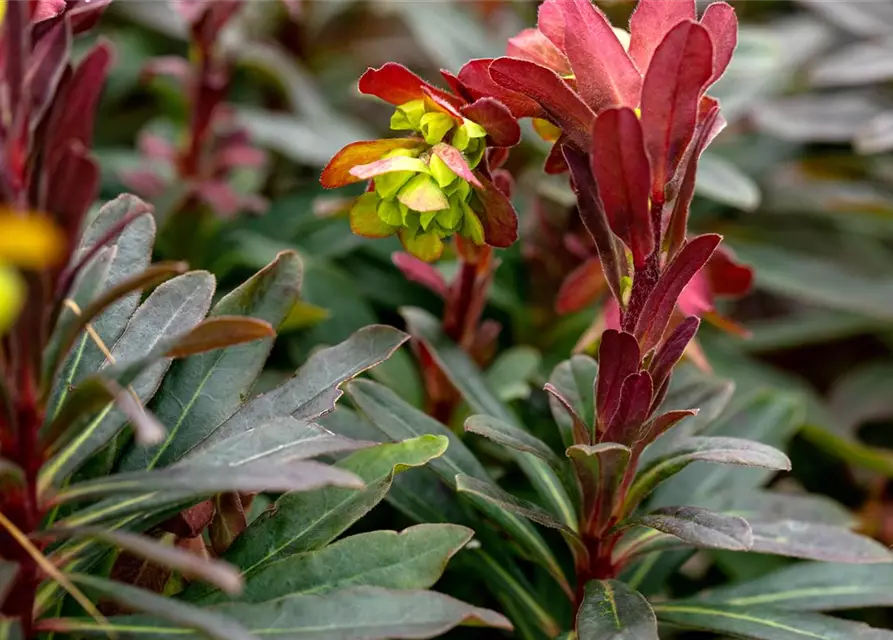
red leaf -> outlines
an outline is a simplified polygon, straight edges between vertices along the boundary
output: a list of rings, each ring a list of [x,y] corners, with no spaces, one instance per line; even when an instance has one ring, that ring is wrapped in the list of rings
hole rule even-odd
[[[642,85],[642,78],[604,14],[590,0],[559,0],[565,19],[565,51],[575,75],[578,92],[591,109],[597,114],[607,107],[618,106],[628,106],[634,108],[638,106]]]
[[[706,264],[721,241],[721,236],[713,234],[706,234],[697,237],[686,243],[661,276],[648,298],[640,315],[635,330],[635,334],[644,351],[648,351],[660,342],[681,293],[691,280]]]
[[[631,36],[629,54],[643,74],[647,71],[655,50],[670,30],[680,22],[687,20],[693,21],[697,19],[695,0],[640,0],[630,20],[630,30]]]
[[[600,262],[597,258],[591,258],[577,268],[565,278],[562,283],[556,299],[556,312],[562,315],[579,311],[593,304],[605,291],[607,286]]]
[[[320,181],[323,187],[328,189],[340,187],[353,183],[362,181],[362,179],[350,174],[350,170],[355,166],[368,164],[378,160],[386,153],[393,150],[412,148],[422,144],[421,139],[411,138],[396,138],[354,142],[341,149],[330,161],[321,174]]]
[[[427,83],[408,69],[400,64],[390,62],[377,69],[368,69],[361,77],[358,84],[360,92],[369,95],[373,95],[396,106],[404,104],[413,100],[424,98],[426,94],[423,89],[428,89],[432,94],[450,105],[455,109],[462,104],[456,97]]]
[[[711,77],[713,66],[713,50],[709,34],[697,23],[686,21],[675,26],[656,50],[644,82],[642,94],[642,124],[645,135],[645,142],[652,168],[652,199],[661,205],[665,202],[665,187],[672,177],[695,132],[701,95]]]
[[[562,75],[570,75],[572,71],[567,58],[562,51],[538,29],[525,29],[515,36],[509,39],[506,51],[507,56],[531,61],[546,67]]]
[[[604,110],[597,118],[593,130],[593,143],[591,155],[591,166],[611,229],[632,250],[635,267],[642,268],[655,247],[655,238],[649,210],[648,188],[651,183],[651,172],[644,144],[642,125],[632,108],[624,108]]]
[[[485,242],[490,246],[504,248],[511,246],[518,238],[518,221],[517,214],[507,196],[482,174],[477,173],[484,188],[475,190],[484,210],[479,215],[484,231]]]
[[[493,183],[505,196],[511,199],[514,189],[514,178],[508,170],[498,169],[491,172],[491,174]]]
[[[460,70],[458,79],[467,93],[471,94],[475,99],[490,97],[497,99],[516,117],[542,117],[543,113],[539,105],[533,100],[522,94],[503,87],[496,83],[490,75],[489,69],[492,59],[477,59],[466,63]]]
[[[601,438],[602,442],[616,442],[627,446],[631,446],[642,437],[642,427],[649,414],[653,395],[653,384],[650,374],[646,371],[630,374],[623,382],[620,394],[620,403],[611,419],[607,429]]]
[[[460,109],[461,114],[468,119],[482,126],[487,131],[491,144],[498,147],[510,147],[516,145],[521,139],[521,129],[509,109],[494,98],[485,97],[477,100],[473,103],[465,106]]]
[[[565,52],[565,16],[562,8],[557,0],[546,0],[539,6],[538,13],[537,27],[561,52]]]
[[[563,139],[566,140],[566,137],[562,136],[559,140],[555,142],[551,148],[544,165],[544,173],[551,175],[557,175],[567,172],[569,168],[564,156],[563,145]]]
[[[603,333],[599,350],[599,367],[596,385],[596,404],[598,431],[602,432],[607,428],[620,404],[622,385],[627,378],[639,370],[641,355],[638,342],[630,333],[608,330]]]
[[[608,284],[615,298],[621,298],[621,279],[626,272],[626,260],[619,242],[611,231],[598,192],[598,188],[592,174],[589,156],[568,145],[563,145],[564,157],[571,174],[571,185],[577,197],[577,204],[581,219],[595,242],[597,252]]]
[[[718,296],[741,297],[749,292],[753,283],[753,269],[736,261],[734,254],[731,250],[725,247],[719,247],[712,256],[707,266],[706,270],[712,292]]]
[[[463,85],[457,76],[448,70],[442,69],[441,68],[440,73],[453,92],[467,102],[472,102],[474,98]]]
[[[709,144],[727,124],[720,114],[718,103],[712,98],[704,97],[700,106],[699,122],[694,143],[690,145],[682,164],[685,168],[677,178],[678,182],[674,187],[677,191],[672,212],[667,223],[666,237],[668,248],[668,255],[672,258],[685,241],[689,209],[694,195],[698,161],[703,152]]]
[[[681,358],[687,346],[695,335],[700,324],[700,320],[696,317],[688,317],[679,324],[657,351],[649,367],[654,382],[655,388],[659,388],[668,380],[673,368]]]
[[[560,76],[546,68],[525,60],[510,58],[499,58],[490,63],[490,74],[494,81],[505,88],[521,93],[534,99],[548,115],[548,119],[552,120],[580,149],[588,149],[590,132],[595,113],[568,86]]]
[[[448,287],[441,273],[433,266],[409,254],[396,252],[392,256],[392,260],[394,264],[404,275],[408,280],[419,283],[439,296],[445,299],[448,293]]]
[[[460,151],[451,145],[444,143],[438,143],[430,150],[436,155],[457,175],[477,188],[483,188],[482,184],[469,167],[464,157]]]
[[[717,2],[709,5],[700,22],[707,30],[711,37],[713,45],[714,61],[713,72],[708,84],[711,84],[720,78],[730,62],[737,43],[738,23],[734,8],[724,2]]]

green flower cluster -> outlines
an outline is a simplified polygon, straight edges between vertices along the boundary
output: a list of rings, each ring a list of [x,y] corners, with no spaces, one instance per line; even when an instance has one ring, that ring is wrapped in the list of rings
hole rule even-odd
[[[399,106],[391,119],[391,129],[412,131],[420,134],[425,141],[415,148],[393,150],[383,156],[381,161],[390,161],[388,172],[374,176],[374,190],[361,196],[351,213],[354,230],[362,235],[382,236],[397,233],[407,250],[422,259],[431,260],[438,258],[443,249],[443,239],[455,233],[477,244],[484,244],[484,234],[480,219],[470,206],[475,197],[473,186],[451,169],[441,156],[460,155],[471,170],[479,164],[486,149],[486,131],[479,124],[466,120],[460,124],[447,113],[427,109],[425,101],[420,99]]]

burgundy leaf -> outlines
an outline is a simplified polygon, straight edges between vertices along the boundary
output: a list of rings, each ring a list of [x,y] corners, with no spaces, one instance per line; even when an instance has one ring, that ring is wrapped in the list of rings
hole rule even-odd
[[[460,151],[454,147],[445,143],[438,143],[430,150],[436,155],[457,175],[479,189],[484,187],[469,167],[464,157]]]
[[[492,180],[497,189],[503,193],[507,197],[511,199],[514,189],[514,179],[512,175],[509,171],[502,169],[498,169],[491,172]]]
[[[40,22],[55,17],[64,11],[66,7],[66,0],[37,0],[31,3],[32,9],[32,13],[31,18],[32,22]]]
[[[424,286],[442,298],[446,298],[448,294],[448,287],[441,273],[433,266],[407,253],[402,253],[398,252],[391,255],[394,264],[404,275],[408,280],[416,282]]]
[[[484,232],[485,240],[489,246],[505,248],[511,246],[518,238],[518,221],[517,214],[507,196],[501,191],[487,178],[478,172],[478,177],[483,185],[483,189],[476,189],[475,192],[484,210],[479,213]]]
[[[79,232],[84,216],[98,195],[100,174],[98,165],[89,155],[89,150],[75,141],[58,155],[52,173],[47,176],[46,209],[54,215],[59,225],[64,229],[67,236],[73,240]]]
[[[645,353],[658,344],[663,336],[680,295],[689,282],[706,264],[721,241],[721,236],[713,234],[706,234],[697,237],[686,243],[664,272],[649,296],[639,317],[635,330],[635,334]]]
[[[484,97],[460,109],[461,114],[468,119],[482,126],[487,131],[491,144],[498,147],[510,147],[516,145],[521,139],[521,129],[509,109],[494,98]]]
[[[491,76],[496,83],[508,89],[521,93],[534,99],[542,108],[553,122],[581,149],[588,149],[591,127],[595,114],[565,82],[562,78],[552,71],[529,61],[511,58],[498,58],[492,62],[489,68]]]
[[[25,73],[30,91],[31,123],[32,129],[41,120],[60,82],[69,59],[71,43],[71,33],[68,25],[63,19],[54,23],[47,32],[38,42],[32,55],[29,59],[31,64]]]
[[[564,279],[557,295],[555,304],[557,313],[562,315],[579,311],[593,304],[605,291],[607,286],[600,262],[597,258],[591,258],[578,267]]]
[[[3,109],[19,109],[23,102],[24,83],[26,71],[25,66],[31,47],[31,30],[27,13],[29,4],[25,2],[5,2],[5,20],[2,24],[2,31],[3,37],[0,43],[3,49],[0,53],[0,63],[5,66],[4,72],[0,75],[3,79],[7,95],[7,102]],[[4,122],[4,127],[10,126]]]
[[[68,7],[65,16],[70,23],[74,35],[80,34],[93,28],[97,23],[105,10],[112,0],[68,0]]]
[[[706,96],[702,101],[698,129],[694,143],[690,145],[682,164],[683,170],[679,179],[679,184],[675,187],[677,191],[672,211],[667,222],[665,237],[667,239],[668,255],[672,258],[685,241],[689,209],[694,196],[697,168],[700,156],[709,144],[727,124],[720,114],[718,102]]]
[[[651,171],[645,149],[641,122],[631,108],[606,109],[596,119],[593,131],[593,142],[591,156],[592,169],[605,212],[612,230],[632,251],[634,262],[637,269],[644,267],[646,259],[655,249],[655,238],[649,211],[648,187],[651,183]]]
[[[750,292],[753,282],[753,269],[736,261],[733,252],[725,247],[719,247],[713,255],[705,269],[713,295],[721,296],[740,297]]]
[[[610,329],[603,333],[599,350],[599,368],[596,384],[596,408],[598,431],[602,432],[607,429],[621,402],[621,391],[626,378],[638,371],[640,366],[641,354],[638,342],[631,334]]]
[[[649,373],[644,370],[630,375],[623,382],[620,395],[620,402],[605,432],[601,437],[601,441],[608,442],[617,442],[630,447],[644,436],[642,428],[650,413],[654,389],[653,382]]]
[[[708,31],[712,40],[714,61],[713,72],[708,84],[717,81],[727,68],[730,62],[737,43],[738,23],[734,8],[724,2],[717,2],[709,5],[700,22]]]
[[[572,421],[572,425],[573,437],[575,444],[591,444],[592,440],[590,431],[585,422],[578,414],[568,399],[551,383],[547,383],[543,389],[548,393],[557,401],[570,417]]]
[[[642,87],[642,78],[604,14],[590,0],[559,0],[565,19],[565,51],[575,75],[578,92],[591,109],[597,114],[607,107],[618,106],[628,106],[634,108],[638,106]]]
[[[467,102],[472,102],[474,98],[458,78],[458,76],[447,70],[441,68],[440,74],[453,92]]]
[[[699,409],[691,409],[689,410],[674,410],[657,416],[648,422],[643,431],[645,436],[636,445],[634,448],[635,453],[641,452],[644,447],[653,442],[664,433],[684,419],[688,417],[698,415]]]
[[[572,186],[577,196],[577,204],[582,221],[595,242],[598,255],[608,284],[614,296],[619,299],[621,295],[621,278],[625,271],[626,258],[622,253],[622,249],[610,229],[598,192],[598,188],[592,175],[589,159],[587,155],[568,145],[564,145],[564,156],[572,177]]]
[[[549,175],[558,175],[567,172],[569,169],[565,158],[563,146],[567,139],[563,134],[552,146],[543,167],[544,172]]]
[[[489,69],[492,59],[476,59],[464,64],[457,76],[466,93],[470,94],[476,99],[487,97],[495,98],[500,102],[516,117],[542,117],[543,113],[539,105],[533,100],[522,94],[503,87],[495,82],[491,76]]]
[[[697,17],[695,0],[640,0],[630,20],[630,38],[629,54],[644,75],[648,69],[655,50],[669,31],[680,22],[688,20],[694,21]]]
[[[427,88],[431,93],[455,108],[459,107],[461,103],[456,97],[427,83],[408,69],[400,64],[390,62],[377,69],[368,69],[361,77],[358,84],[360,92],[369,95],[373,95],[396,106],[425,97],[423,89]]]
[[[572,70],[566,57],[562,51],[538,29],[525,29],[515,36],[509,39],[506,53],[510,57],[528,60],[551,69],[561,75],[570,75]]]
[[[661,388],[664,382],[668,380],[673,368],[681,358],[687,346],[698,330],[700,320],[696,317],[688,317],[679,324],[664,342],[657,351],[649,367],[654,382],[655,388]]]
[[[653,184],[651,198],[660,205],[665,202],[665,187],[672,177],[695,132],[701,95],[711,76],[713,67],[713,49],[708,31],[696,23],[687,20],[675,26],[656,50],[644,82],[642,94],[642,124],[645,136],[645,143],[651,163]]]

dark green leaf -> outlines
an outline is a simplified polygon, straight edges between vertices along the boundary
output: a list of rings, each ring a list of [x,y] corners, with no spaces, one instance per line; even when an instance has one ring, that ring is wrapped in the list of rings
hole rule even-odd
[[[369,586],[403,590],[430,588],[440,578],[450,558],[471,539],[473,532],[465,527],[447,524],[421,524],[400,532],[390,531],[376,531],[348,537],[317,551],[299,554],[265,565],[251,577],[238,600],[248,602],[264,602],[281,597],[306,594],[322,594],[350,587]]]
[[[255,636],[243,628],[233,619],[208,610],[200,609],[171,598],[125,584],[82,574],[72,574],[71,578],[74,582],[97,592],[105,598],[131,609],[155,615],[162,619],[199,632],[204,636],[218,640],[255,640]]]
[[[756,552],[832,562],[862,563],[867,564],[893,562],[893,554],[883,545],[869,538],[852,532],[844,528],[815,523],[786,520],[772,522],[756,522],[752,523],[753,535],[752,551]]]
[[[547,390],[551,394],[549,400],[552,415],[561,432],[562,439],[566,447],[572,446],[583,434],[592,432],[595,411],[594,405],[595,382],[598,371],[598,363],[589,356],[575,355],[570,359],[557,365],[550,376]],[[579,434],[576,439],[574,435],[575,429]]]
[[[576,618],[576,630],[579,640],[658,640],[656,619],[652,608],[644,597],[621,582],[614,580],[593,580],[585,585],[584,597]]]
[[[662,532],[674,535],[686,542],[698,547],[725,549],[744,551],[749,550],[755,542],[749,523],[741,518],[717,513],[694,507],[668,507],[651,513],[637,520],[635,524],[652,528]]]
[[[893,640],[893,632],[871,628],[867,624],[811,613],[792,612],[762,607],[737,607],[707,603],[671,603],[653,606],[660,621],[684,627],[757,640]]]
[[[528,398],[531,389],[530,382],[536,374],[541,362],[540,353],[531,347],[521,346],[515,346],[502,352],[486,370],[485,377],[489,386],[501,401],[506,402]]]
[[[529,433],[491,416],[475,415],[468,418],[465,423],[465,431],[485,437],[508,448],[532,454],[547,462],[552,469],[559,475],[564,472],[562,460],[543,442]]]
[[[162,422],[169,427],[168,439],[161,445],[153,448],[135,448],[126,453],[121,463],[122,470],[131,471],[171,464],[215,430],[241,406],[263,366],[272,345],[272,338],[223,350],[198,355],[173,363],[150,407]],[[296,300],[301,286],[301,262],[294,253],[282,253],[270,264],[218,302],[210,312],[209,318],[232,315],[243,315],[266,321],[275,327],[284,319]]]
[[[702,594],[698,599],[741,607],[766,607],[789,610],[806,611],[824,611],[868,607],[893,607],[893,566],[843,564],[824,562],[803,562],[774,572],[752,581],[716,588]]]
[[[659,485],[695,461],[765,468],[776,470],[790,470],[790,461],[785,454],[770,446],[744,439],[725,437],[692,437],[674,440],[662,456],[638,471],[634,482],[627,497],[626,512],[630,513]]]

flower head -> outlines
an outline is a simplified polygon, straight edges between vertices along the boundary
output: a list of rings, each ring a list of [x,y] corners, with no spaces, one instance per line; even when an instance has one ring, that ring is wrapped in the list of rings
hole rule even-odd
[[[493,98],[471,96],[457,77],[443,74],[457,93],[451,93],[428,84],[400,65],[389,63],[378,69],[369,69],[359,80],[359,91],[387,101],[396,107],[389,124],[392,130],[408,133],[408,137],[356,142],[342,149],[322,172],[321,182],[324,187],[333,188],[368,180],[368,190],[356,202],[350,213],[351,229],[358,235],[375,238],[397,235],[408,252],[422,260],[433,261],[442,254],[445,239],[455,233],[477,245],[508,246],[517,238],[517,218],[505,192],[497,186],[492,164],[496,164],[495,148],[508,147],[519,142],[520,128],[508,108]]]

